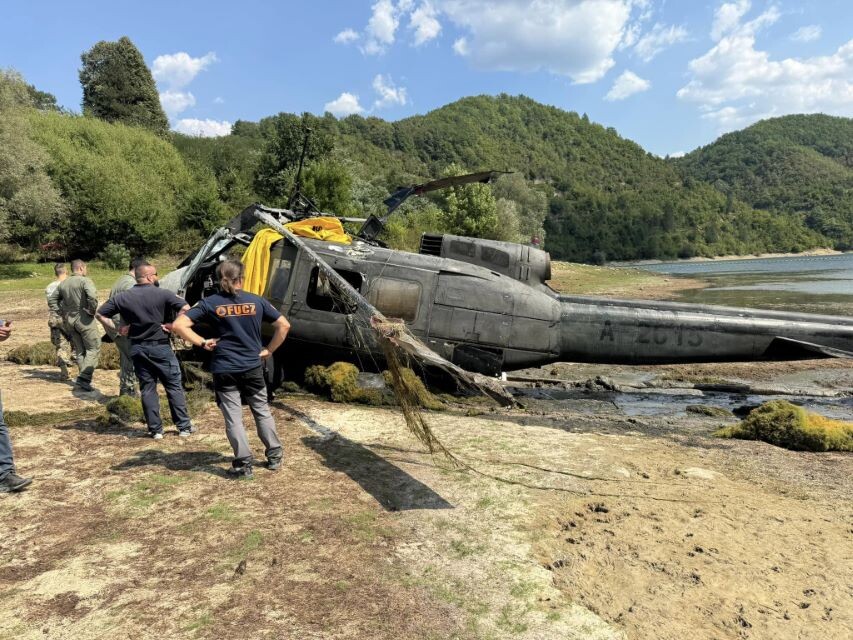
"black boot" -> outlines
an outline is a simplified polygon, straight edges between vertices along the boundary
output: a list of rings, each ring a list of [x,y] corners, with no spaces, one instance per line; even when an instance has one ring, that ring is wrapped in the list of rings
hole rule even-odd
[[[5,493],[21,491],[29,485],[32,481],[32,479],[19,476],[14,472],[10,472],[3,480],[0,480],[0,493]]]
[[[267,452],[267,468],[272,471],[276,471],[281,468],[283,459],[283,451],[282,447],[277,447]]]
[[[252,461],[239,461],[235,460],[232,465],[226,472],[229,477],[237,479],[253,479]]]

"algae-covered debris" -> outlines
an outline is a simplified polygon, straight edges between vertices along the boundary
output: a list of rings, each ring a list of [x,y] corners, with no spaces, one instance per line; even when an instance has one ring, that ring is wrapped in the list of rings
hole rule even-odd
[[[718,437],[759,440],[792,450],[811,451],[853,451],[853,423],[834,420],[810,412],[787,401],[777,400],[763,404],[754,410],[739,424],[722,428],[713,434]]]
[[[56,365],[56,349],[50,341],[43,341],[38,343],[20,345],[11,350],[6,356],[6,360],[21,365]],[[97,368],[107,370],[116,370],[120,368],[120,355],[115,345],[111,343],[102,343],[99,353],[99,359]]]
[[[359,370],[354,364],[346,362],[336,362],[329,366],[315,365],[307,368],[305,372],[305,383],[307,387],[326,393],[336,402],[365,404],[377,406],[397,404],[391,389],[365,388],[359,384]],[[427,389],[419,377],[410,368],[401,368],[401,374],[407,387],[412,389],[419,405],[428,409],[439,410],[444,408],[444,404]],[[385,370],[382,375],[387,385],[391,386],[391,373]]]
[[[720,407],[716,407],[708,405],[689,405],[685,408],[687,412],[710,417],[725,418],[729,418],[733,417],[733,413],[726,409]]]

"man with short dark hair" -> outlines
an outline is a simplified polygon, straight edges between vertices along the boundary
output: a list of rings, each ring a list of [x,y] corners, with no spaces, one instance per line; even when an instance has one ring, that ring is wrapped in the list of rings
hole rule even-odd
[[[156,267],[146,264],[135,268],[136,285],[117,295],[99,308],[96,317],[107,330],[116,330],[111,317],[118,314],[129,324],[128,336],[131,346],[131,356],[140,387],[143,410],[150,435],[155,439],[163,438],[163,429],[156,386],[158,379],[165,388],[172,418],[181,436],[189,436],[194,430],[187,409],[186,400],[182,384],[179,364],[169,343],[168,328],[165,324],[167,309],[180,314],[189,309],[187,302],[166,289],[159,289]]]
[[[137,382],[130,350],[130,342],[127,336],[128,324],[118,313],[112,317],[116,330],[107,330],[108,334],[118,349],[120,357],[120,371],[119,375],[120,387],[119,391],[120,395],[136,396],[136,386]],[[149,264],[143,257],[137,257],[130,261],[127,273],[122,275],[114,284],[107,300],[112,300],[119,294],[132,288],[136,283],[135,271],[138,267]]]
[[[48,324],[50,329],[51,341],[56,350],[56,365],[60,370],[60,379],[64,381],[69,379],[68,364],[72,362],[71,338],[65,333],[62,317],[50,309]],[[45,290],[46,297],[50,305],[50,299],[58,287],[67,277],[66,264],[58,263],[54,265],[55,280],[48,285]]]
[[[52,312],[59,314],[63,320],[63,327],[70,338],[74,347],[79,371],[75,384],[75,388],[86,392],[93,391],[91,384],[95,368],[97,367],[101,340],[101,335],[94,321],[94,315],[98,307],[97,295],[94,283],[87,275],[87,266],[84,261],[77,259],[71,262],[72,275],[63,281],[49,297],[48,302]]]
[[[33,480],[17,476],[13,458],[13,453],[7,425],[4,418],[2,403],[2,397],[0,397],[0,493],[17,492],[27,487]],[[12,330],[11,323],[0,319],[0,342],[7,340],[10,336]]]

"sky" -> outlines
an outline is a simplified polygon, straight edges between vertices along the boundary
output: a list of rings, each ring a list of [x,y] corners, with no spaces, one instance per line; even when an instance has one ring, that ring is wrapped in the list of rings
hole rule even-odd
[[[39,89],[53,93],[63,107],[79,113],[82,94],[78,78],[81,54],[97,42],[128,36],[141,51],[156,80],[161,99],[173,129],[194,135],[224,135],[236,120],[255,120],[281,112],[373,116],[392,121],[425,113],[468,95],[523,94],[539,102],[583,114],[660,156],[680,155],[760,119],[792,113],[825,113],[853,118],[853,0],[313,0],[309,2],[242,0],[103,1],[6,0],[0,15],[0,68],[13,68]]]

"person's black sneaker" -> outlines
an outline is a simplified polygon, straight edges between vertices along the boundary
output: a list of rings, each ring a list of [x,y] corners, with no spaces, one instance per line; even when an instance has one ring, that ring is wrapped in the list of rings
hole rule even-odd
[[[238,466],[233,466],[226,470],[226,474],[230,477],[236,479],[251,479],[254,477],[251,463]]]
[[[32,478],[24,478],[12,472],[0,481],[0,493],[5,493],[21,491],[32,483]]]

